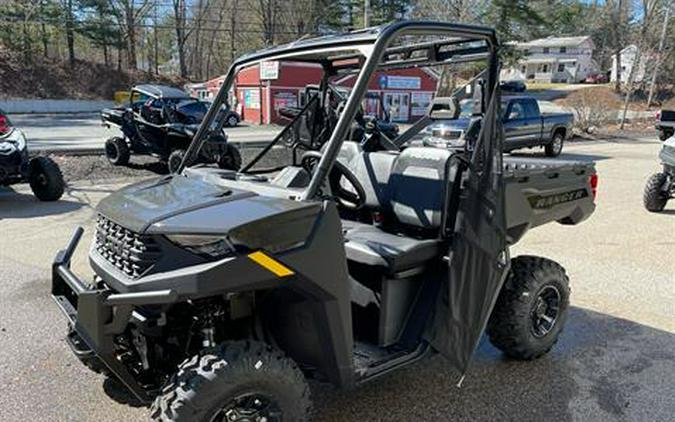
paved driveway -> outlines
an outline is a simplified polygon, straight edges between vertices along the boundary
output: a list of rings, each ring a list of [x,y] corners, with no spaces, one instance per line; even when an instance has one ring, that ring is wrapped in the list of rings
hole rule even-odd
[[[438,356],[349,392],[339,392],[325,386],[313,385],[317,420],[324,421],[447,421],[669,421],[675,413],[675,262],[671,257],[675,244],[675,201],[661,214],[648,214],[641,206],[642,185],[650,173],[658,169],[658,142],[650,141],[584,143],[567,147],[564,158],[597,160],[600,182],[598,210],[589,221],[574,227],[551,224],[531,231],[514,249],[514,254],[539,254],[556,260],[567,268],[573,285],[572,307],[567,326],[557,347],[548,355],[531,363],[507,360],[484,339],[461,389],[454,387],[458,377]],[[73,226],[80,223],[88,228],[85,239],[90,238],[93,213],[91,206],[121,184],[75,185],[59,204],[38,203],[20,185],[19,192],[0,192],[0,392],[1,420],[92,421],[141,421],[147,419],[147,409],[128,404],[129,396],[118,385],[84,369],[64,344],[65,322],[49,298],[49,263],[56,250],[66,243]],[[86,274],[86,239],[76,255],[75,270]]]

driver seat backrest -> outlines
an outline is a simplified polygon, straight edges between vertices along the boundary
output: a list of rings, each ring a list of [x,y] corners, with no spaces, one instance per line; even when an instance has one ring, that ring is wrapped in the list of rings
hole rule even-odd
[[[365,208],[372,211],[381,211],[387,208],[388,200],[388,194],[390,178],[394,164],[399,154],[395,152],[367,152],[361,151],[353,156],[348,165],[349,168],[361,183],[365,193]]]
[[[409,147],[400,153],[394,163],[388,185],[388,191],[389,211],[399,224],[430,233],[436,233],[441,225],[447,184],[452,175],[447,175],[448,161],[454,153],[444,149],[419,147]]]

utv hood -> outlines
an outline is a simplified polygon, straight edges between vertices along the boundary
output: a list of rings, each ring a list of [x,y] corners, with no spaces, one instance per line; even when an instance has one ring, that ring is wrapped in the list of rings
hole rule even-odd
[[[278,250],[300,245],[306,241],[322,208],[321,202],[301,202],[279,197],[265,196],[249,191],[221,186],[196,177],[187,177],[180,175],[161,178],[133,185],[116,192],[99,203],[98,212],[112,221],[137,233],[160,234],[186,234],[227,235],[248,247]]]
[[[127,187],[110,195],[99,203],[96,210],[102,215],[120,225],[138,233],[144,232],[152,225],[158,222],[174,216],[216,205],[255,196],[252,192],[222,187],[196,179],[192,179],[182,176],[172,175],[135,184]]]

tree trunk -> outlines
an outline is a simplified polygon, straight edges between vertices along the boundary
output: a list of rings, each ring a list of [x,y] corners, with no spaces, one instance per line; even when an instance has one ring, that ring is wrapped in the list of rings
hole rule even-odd
[[[185,32],[186,5],[184,0],[174,0],[173,3],[174,8],[175,26],[178,56],[180,73],[181,77],[186,78],[188,73],[187,69],[185,53],[185,43],[186,39]]]
[[[66,36],[68,49],[69,65],[74,66],[75,62],[74,39],[74,33],[73,10],[73,0],[67,0],[66,5],[67,8],[66,13]]]
[[[125,14],[127,30],[126,39],[127,61],[127,68],[133,70],[137,70],[136,45],[136,27],[135,23],[133,6],[133,2],[127,2],[125,5]]]
[[[647,109],[651,106],[653,99],[659,68],[662,60],[663,52],[667,31],[670,13],[670,5],[666,4],[665,8],[665,12],[664,21],[658,47],[658,56],[655,65],[650,84],[649,92],[647,102]]]

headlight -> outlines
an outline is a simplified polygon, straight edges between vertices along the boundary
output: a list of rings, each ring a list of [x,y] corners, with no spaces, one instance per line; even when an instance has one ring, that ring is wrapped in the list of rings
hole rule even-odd
[[[173,243],[191,252],[196,254],[215,258],[230,254],[234,252],[234,248],[230,241],[225,236],[219,235],[215,236],[209,235],[177,234],[179,235],[166,235],[166,238]]]

